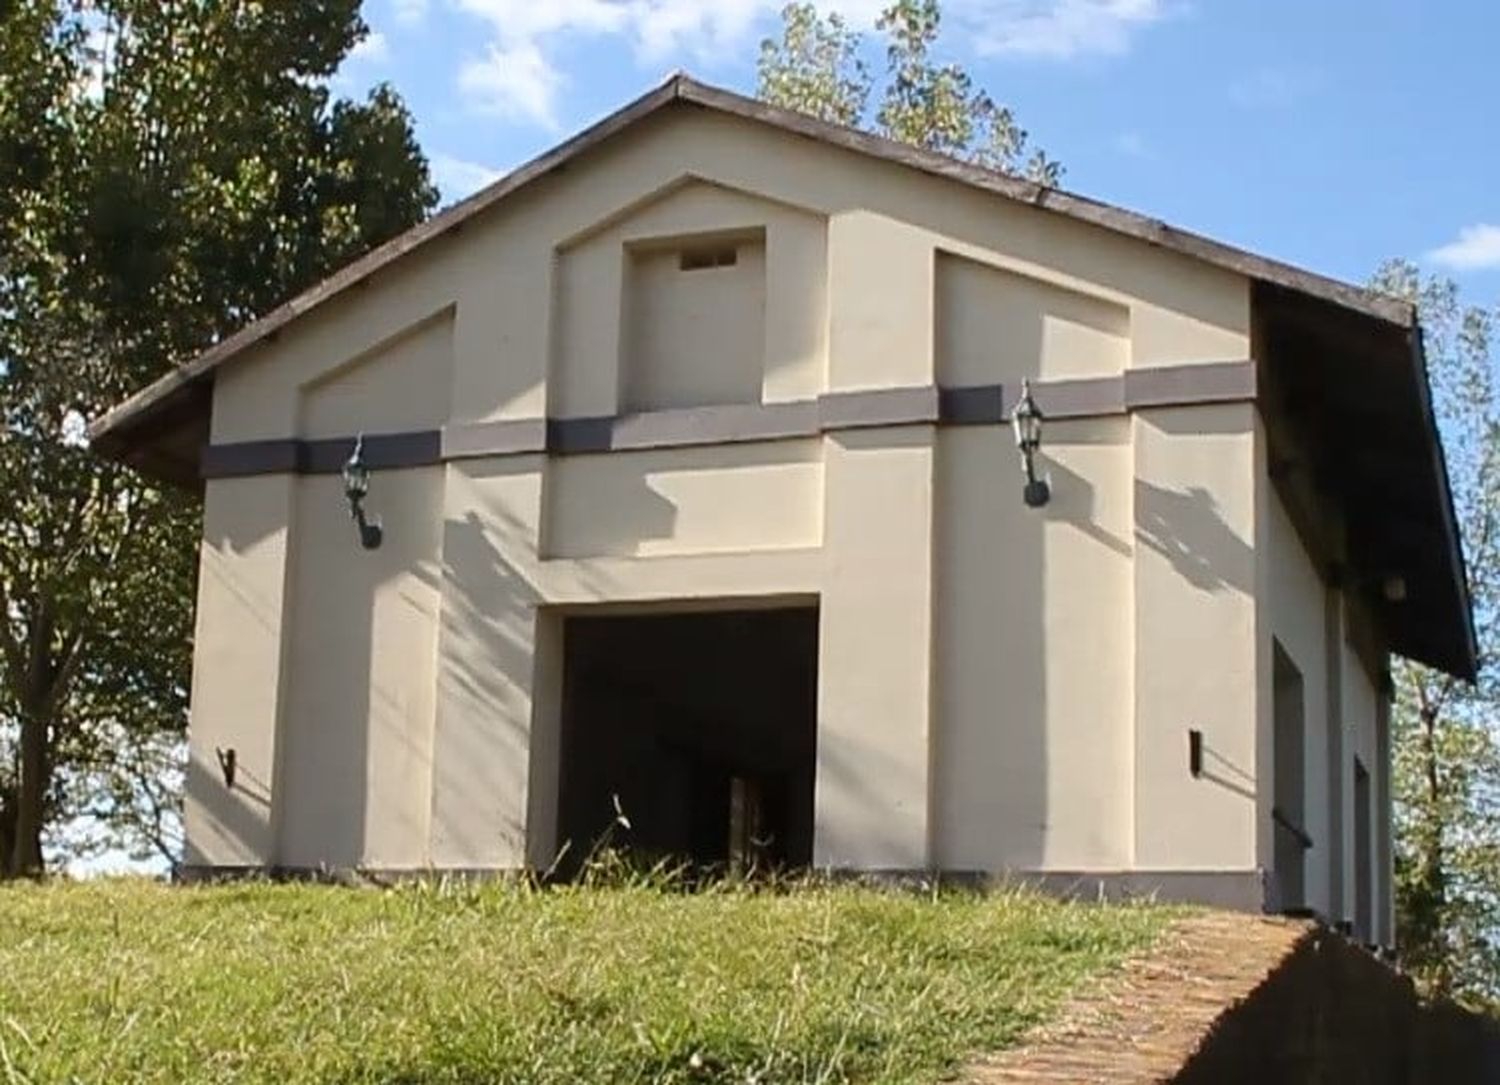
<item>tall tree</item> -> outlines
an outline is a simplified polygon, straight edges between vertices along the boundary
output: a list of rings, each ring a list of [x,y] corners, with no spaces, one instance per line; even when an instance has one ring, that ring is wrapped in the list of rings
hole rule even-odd
[[[1063,167],[1039,148],[1027,155],[1028,135],[1008,108],[997,104],[987,92],[975,88],[972,76],[958,63],[935,63],[932,54],[940,36],[941,12],[938,0],[894,0],[875,24],[886,40],[886,72],[872,126],[884,136],[933,151],[969,159],[998,170],[1023,175],[1043,185],[1054,186],[1062,179]],[[758,95],[766,101],[851,127],[864,124],[873,81],[861,54],[862,40],[836,13],[821,18],[813,3],[791,3],[783,9],[781,40],[766,39],[760,48]]]
[[[1376,275],[1376,287],[1415,303],[1422,317],[1435,409],[1442,432],[1473,602],[1480,657],[1478,680],[1473,686],[1403,659],[1394,663],[1393,743],[1397,932],[1403,960],[1430,994],[1492,1005],[1500,995],[1500,693],[1500,405],[1496,385],[1492,313],[1460,304],[1458,289],[1450,279],[1423,278],[1410,262],[1391,262]]]
[[[0,6],[0,490],[8,498],[0,508],[0,876],[40,873],[48,831],[79,811],[118,818],[165,798],[127,782],[184,726],[197,527],[196,503],[88,454],[83,437],[84,421],[360,253],[425,217],[437,200],[400,97],[382,85],[361,102],[334,99],[327,85],[342,60],[367,32],[356,0],[264,4],[235,0],[12,0]]]

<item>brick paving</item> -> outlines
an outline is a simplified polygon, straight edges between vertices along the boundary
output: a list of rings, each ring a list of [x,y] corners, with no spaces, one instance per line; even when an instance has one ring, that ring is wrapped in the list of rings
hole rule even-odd
[[[1192,915],[1173,926],[1155,946],[1091,990],[1078,995],[1052,1023],[1034,1032],[1019,1046],[972,1064],[957,1079],[965,1085],[1043,1085],[1053,1083],[1117,1085],[1172,1081],[1221,1015],[1253,993],[1305,939],[1315,937],[1315,927],[1308,922],[1228,913]]]

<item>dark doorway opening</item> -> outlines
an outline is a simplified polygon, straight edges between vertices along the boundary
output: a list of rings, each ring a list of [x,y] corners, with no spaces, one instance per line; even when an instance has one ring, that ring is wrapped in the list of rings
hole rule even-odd
[[[1279,642],[1275,642],[1273,672],[1274,760],[1273,815],[1275,880],[1278,912],[1298,912],[1306,908],[1305,884],[1306,852],[1313,844],[1305,830],[1305,748],[1304,685],[1301,673]]]
[[[1354,872],[1355,876],[1354,931],[1358,940],[1367,943],[1374,942],[1372,915],[1372,811],[1370,777],[1361,760],[1356,757],[1353,763],[1354,789]]]
[[[556,872],[574,877],[602,841],[641,861],[684,864],[694,872],[751,872],[805,866],[811,863],[816,730],[818,615],[816,605],[778,608],[567,616],[564,622],[559,838],[567,848]]]

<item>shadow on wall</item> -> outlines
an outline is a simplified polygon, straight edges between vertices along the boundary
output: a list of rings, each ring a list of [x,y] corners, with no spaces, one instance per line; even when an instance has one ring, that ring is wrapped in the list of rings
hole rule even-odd
[[[1129,542],[1102,526],[1098,521],[1096,488],[1087,478],[1073,471],[1056,459],[1047,459],[1042,473],[1052,486],[1053,498],[1047,509],[1047,514],[1052,520],[1066,523],[1120,556],[1131,559],[1134,552]]]
[[[288,591],[283,611],[282,696],[277,727],[276,760],[275,863],[293,867],[358,867],[365,854],[372,717],[372,643],[377,579],[369,565],[388,560],[396,533],[388,532],[383,550],[362,551],[352,529],[327,531],[326,519],[341,513],[327,479],[298,479],[290,532]]]
[[[1008,432],[964,428],[938,432],[934,543],[934,722],[931,791],[935,864],[948,870],[1035,869],[1044,863],[1049,822],[1047,649],[1045,633],[1046,581],[1044,561],[1045,519],[1057,509],[1030,510],[1022,505],[1020,472],[1011,473],[1015,455]],[[1055,493],[1063,489],[1053,464]]]
[[[201,850],[206,841],[228,841],[232,855],[254,856],[265,845],[271,805],[271,790],[265,781],[237,765],[233,789],[226,787],[223,774],[212,750],[193,749],[190,745],[190,754],[185,769],[185,793],[191,796],[202,824],[198,831],[206,839],[202,841],[193,838],[187,839],[183,861],[188,867],[223,860],[223,855],[217,847],[210,855]]]
[[[287,526],[286,517],[290,498],[285,479],[280,476],[259,476],[246,478],[219,480],[213,483],[213,497],[205,496],[206,503],[202,542],[212,549],[229,554],[244,554],[259,543],[280,532]]]
[[[533,631],[541,593],[504,555],[491,532],[513,537],[524,528],[513,516],[489,507],[485,516],[500,518],[490,530],[473,509],[444,523],[445,588],[441,622],[432,806],[434,849],[469,856],[493,855],[496,848],[524,849],[525,806],[505,798],[528,794],[527,753],[533,739],[531,702],[538,664]]]
[[[1205,487],[1194,486],[1182,491],[1165,489],[1137,478],[1135,482],[1136,537],[1138,542],[1166,558],[1181,576],[1200,590],[1214,592],[1228,589],[1251,595],[1253,588],[1247,577],[1247,570],[1253,568],[1251,547],[1224,522],[1215,498]]]
[[[433,757],[432,846],[436,863],[462,856],[463,865],[514,865],[522,859],[543,870],[553,862],[560,742],[561,614],[545,605],[547,593],[528,570],[505,551],[512,544],[517,554],[530,556],[536,528],[507,506],[503,497],[510,476],[519,480],[537,469],[536,462],[499,462],[467,469],[458,481],[471,487],[473,507],[443,522],[443,589],[437,682],[438,700]],[[607,600],[621,597],[622,587],[592,567],[572,566],[567,573],[583,596]]]

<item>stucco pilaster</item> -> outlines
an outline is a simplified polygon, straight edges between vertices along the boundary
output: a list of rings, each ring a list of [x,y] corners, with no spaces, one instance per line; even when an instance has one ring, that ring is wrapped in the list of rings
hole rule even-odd
[[[1135,535],[1134,617],[1135,633],[1135,797],[1134,866],[1138,869],[1251,869],[1256,867],[1260,764],[1258,713],[1261,700],[1258,645],[1256,519],[1258,437],[1253,404],[1143,410],[1133,415]],[[1204,772],[1195,779],[1189,771],[1188,730],[1203,732]]]
[[[284,639],[289,629],[286,593],[288,542],[296,476],[271,475],[252,478],[209,481],[206,485],[200,562],[185,804],[186,864],[263,866],[275,862],[278,716],[285,694]],[[227,785],[218,756],[234,756],[234,786]]]

